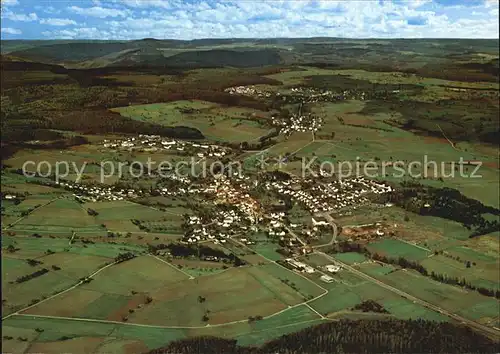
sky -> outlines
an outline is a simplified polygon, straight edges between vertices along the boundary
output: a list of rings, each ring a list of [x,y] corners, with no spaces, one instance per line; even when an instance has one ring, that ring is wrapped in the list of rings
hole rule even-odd
[[[169,39],[226,38],[323,37],[368,38],[499,38],[499,11],[498,0],[379,0],[349,1],[267,0],[263,1],[245,0],[198,0],[1,0],[1,39],[112,39],[121,40],[146,38]]]

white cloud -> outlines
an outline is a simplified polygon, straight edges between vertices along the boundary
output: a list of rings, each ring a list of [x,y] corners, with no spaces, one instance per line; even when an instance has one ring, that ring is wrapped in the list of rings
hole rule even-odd
[[[9,27],[5,28],[1,28],[1,33],[11,34],[15,35],[22,34],[22,31],[18,29],[12,28],[8,28]]]
[[[1,0],[1,5],[4,6],[14,6],[19,4],[19,1],[17,0]]]
[[[163,0],[122,0],[123,4],[124,4],[131,7],[142,8],[147,8],[154,7],[168,9],[172,8],[172,6],[169,1]]]
[[[107,31],[103,31],[98,29],[94,27],[88,28],[87,26],[82,28],[77,28],[69,30],[46,31],[42,32],[42,36],[43,35],[50,38],[71,39],[75,39],[79,38],[84,39],[97,39],[95,38],[104,39],[111,39],[110,33]]]
[[[51,6],[47,6],[49,7],[43,7],[43,12],[50,14],[59,14],[61,11]]]
[[[498,2],[486,0],[483,4],[465,8],[464,5],[442,6],[430,0],[394,1],[330,1],[280,0],[266,1],[262,0],[204,1],[200,2],[177,0],[93,0],[94,6],[86,8],[71,5],[67,10],[80,15],[104,19],[93,25],[90,29],[84,24],[78,24],[83,28],[77,29],[44,32],[47,37],[54,36],[58,38],[97,38],[134,39],[147,37],[185,39],[201,38],[256,37],[297,37],[330,36],[355,38],[428,37],[498,38]],[[101,4],[107,4],[105,9]]]
[[[411,8],[417,8],[422,6],[428,3],[432,2],[432,0],[414,0],[412,1],[408,1],[407,5]]]
[[[488,8],[493,7],[497,7],[498,9],[499,4],[498,0],[485,0],[485,7]]]
[[[62,26],[75,25],[77,24],[74,20],[68,19],[52,18],[49,18],[45,19],[40,19],[40,23],[52,26]]]
[[[87,8],[83,8],[76,6],[72,6],[67,9],[72,12],[83,16],[87,16],[100,18],[115,17],[125,17],[131,12],[127,10],[123,10],[112,8],[105,8],[98,6]]]
[[[30,22],[39,20],[38,19],[38,17],[36,13],[24,14],[17,14],[12,12],[12,11],[7,10],[2,12],[1,17],[4,18],[8,19],[12,21]]]

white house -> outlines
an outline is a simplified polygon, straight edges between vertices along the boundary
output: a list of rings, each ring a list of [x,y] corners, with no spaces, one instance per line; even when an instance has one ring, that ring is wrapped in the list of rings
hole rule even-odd
[[[314,226],[320,225],[319,226],[327,225],[329,224],[327,220],[323,217],[319,217],[315,216],[317,217],[312,217],[312,222]]]
[[[326,267],[325,267],[328,272],[332,273],[336,273],[341,270],[340,266],[334,265],[326,265]]]
[[[320,278],[323,282],[330,283],[334,281],[335,280],[331,277],[327,275],[322,275]]]

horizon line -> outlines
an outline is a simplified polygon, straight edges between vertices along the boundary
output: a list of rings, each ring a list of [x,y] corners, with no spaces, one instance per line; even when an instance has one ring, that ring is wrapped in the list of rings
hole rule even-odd
[[[48,41],[52,40],[71,41],[99,41],[103,42],[108,41],[138,41],[142,40],[173,41],[185,42],[201,40],[272,40],[287,39],[292,40],[309,39],[326,39],[349,40],[495,40],[500,41],[500,38],[494,37],[473,37],[475,38],[467,37],[389,37],[391,38],[383,37],[338,37],[317,36],[313,37],[204,37],[189,39],[161,38],[148,37],[125,39],[107,39],[85,38],[25,38],[5,39],[0,37],[0,41]]]

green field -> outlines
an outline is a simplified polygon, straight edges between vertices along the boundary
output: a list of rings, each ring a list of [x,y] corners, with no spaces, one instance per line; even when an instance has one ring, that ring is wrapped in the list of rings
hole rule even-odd
[[[34,318],[17,316],[9,318],[4,325],[8,326],[10,335],[14,337],[13,342],[17,341],[15,338],[24,334],[34,332],[35,328],[43,329],[43,332],[39,334],[35,341],[37,343],[58,342],[53,351],[60,352],[57,347],[64,346],[64,341],[61,341],[62,337],[73,338],[85,337],[112,338],[119,342],[124,339],[133,340],[137,340],[145,344],[147,348],[152,349],[163,345],[172,340],[184,338],[186,333],[182,330],[174,329],[167,329],[151,327],[132,327],[125,324],[114,324],[94,322],[85,322],[47,318]],[[10,345],[10,341],[6,344]]]
[[[256,243],[249,246],[252,250],[273,261],[282,260],[284,256],[275,251],[281,247],[276,243],[270,241],[272,240],[267,239],[266,235],[262,234],[258,234],[250,237]]]
[[[328,294],[312,302],[311,306],[319,312],[330,317],[342,312],[350,309],[363,301],[372,300],[377,302],[384,306],[389,313],[397,318],[405,319],[412,318],[422,318],[432,320],[446,321],[447,318],[433,311],[412,303],[410,300],[404,299],[385,289],[375,284],[364,282],[353,286],[343,283],[332,283]]]
[[[469,319],[480,321],[486,321],[498,318],[499,308],[498,300],[493,298],[484,296],[474,291],[470,291],[457,287],[436,282],[420,275],[417,272],[400,270],[391,273],[379,278],[386,283],[428,302],[437,304],[444,309],[457,313]]]
[[[103,231],[103,229],[95,218],[89,215],[85,209],[76,201],[67,199],[58,199],[41,207],[36,209],[15,225],[15,229],[31,229],[35,232],[39,230],[46,231],[60,231],[71,230],[88,232],[91,231]],[[58,217],[64,212],[64,218]]]
[[[337,253],[332,256],[342,262],[349,264],[362,263],[366,261],[366,257],[362,254],[354,252],[347,252],[343,253]]]
[[[84,322],[60,319],[17,316],[7,319],[3,326],[3,335],[13,336],[12,340],[3,340],[3,351],[25,349],[30,345],[36,348],[50,349],[56,352],[64,351],[68,344],[77,345],[80,338],[92,338],[101,339],[93,349],[98,351],[109,349],[116,353],[126,353],[124,346],[133,342],[137,342],[137,350],[153,349],[165,345],[174,340],[186,338],[187,335],[217,335],[227,337],[234,337],[240,345],[257,345],[281,335],[302,329],[308,326],[324,322],[315,313],[305,306],[298,306],[280,314],[251,324],[243,323],[214,328],[184,329],[149,327],[143,327],[126,324],[119,324],[92,322]],[[18,337],[27,338],[26,342],[18,341]],[[36,332],[36,328],[44,331],[40,333]],[[62,341],[63,337],[70,338]]]
[[[4,302],[3,309],[4,313],[10,313],[32,304],[35,300],[39,301],[74,285],[83,277],[87,276],[110,263],[117,254],[127,251],[138,253],[144,251],[141,247],[113,244],[75,244],[69,245],[68,239],[50,238],[39,238],[15,236],[2,236],[2,246],[5,248],[10,245],[17,249],[13,252],[8,252],[3,257],[2,270],[3,280],[2,285]],[[16,282],[17,278],[31,274],[44,268],[49,269],[47,273],[23,282]],[[27,263],[27,259],[34,259],[41,264],[31,266]],[[51,302],[56,300],[48,300],[47,304]],[[73,308],[69,303],[68,309]],[[37,306],[45,306],[45,303]]]
[[[416,261],[421,260],[427,258],[430,254],[430,252],[418,247],[396,239],[383,239],[383,240],[374,242],[369,244],[368,249],[373,253],[377,253],[386,256],[390,258],[397,258],[402,257],[406,259]]]
[[[312,298],[321,295],[324,291],[317,285],[313,281],[309,280],[302,276],[296,273],[276,264],[270,263],[262,266],[261,265],[262,269],[276,278],[283,280],[287,280],[289,284],[294,284],[300,294],[305,298]]]
[[[249,142],[267,134],[271,127],[265,127],[253,120],[245,119],[251,114],[256,112],[254,110],[236,109],[226,109],[216,104],[204,101],[178,101],[171,103],[162,103],[143,105],[138,105],[111,109],[118,112],[124,116],[141,121],[157,123],[168,126],[186,126],[196,128],[202,132],[206,138],[217,141],[245,141]],[[262,116],[266,115],[263,111],[258,114]]]
[[[398,318],[405,319],[421,319],[421,318],[432,321],[440,321],[444,322],[449,320],[447,317],[426,308],[418,305],[406,299],[399,298],[399,299],[394,298],[386,300],[381,298],[380,302],[384,307],[387,310],[391,313],[395,314]]]
[[[184,280],[187,276],[153,257],[141,256],[109,268],[94,277],[96,278],[90,283],[82,286],[82,288],[109,294],[129,295],[132,290],[143,292],[152,292],[161,288],[169,284]],[[134,279],[132,285],[129,279]]]
[[[103,201],[105,202],[87,203],[83,207],[95,210],[98,214],[95,218],[97,222],[105,226],[107,230],[123,233],[131,232],[131,233],[140,231],[139,227],[131,222],[135,219],[139,220],[143,226],[148,228],[152,233],[166,233],[177,234],[181,233],[180,226],[183,221],[183,214],[187,210],[183,208],[170,208],[162,211],[157,208],[147,206],[136,203],[125,201]]]
[[[151,293],[172,283],[184,280],[187,276],[152,257],[142,256],[110,267],[95,275],[90,283],[83,285],[56,298],[47,301],[29,310],[28,313],[54,315],[52,316],[84,317],[105,319],[110,318],[117,320],[121,319],[122,312],[126,314],[129,308],[134,308],[144,301],[144,293]],[[129,279],[134,279],[134,283],[130,283]]]
[[[371,263],[366,263],[358,265],[356,268],[362,271],[362,272],[374,277],[385,275],[396,270],[397,269],[393,266],[389,264],[381,264],[373,262],[369,262]]]
[[[476,287],[499,290],[500,232],[491,226],[487,235],[473,235],[483,216],[490,223],[497,220],[499,211],[479,206],[500,207],[498,137],[498,41],[448,39],[398,40],[318,38],[236,39],[97,41],[2,41],[2,181],[2,269],[3,353],[145,353],[177,340],[203,336],[224,337],[240,345],[261,345],[270,340],[318,324],[344,320],[376,320],[399,319],[459,322],[454,314],[490,328],[500,328],[500,301],[471,289],[432,280],[437,275],[464,280]],[[294,193],[277,192],[278,180],[291,189],[314,195],[318,207],[326,194],[321,187],[341,176],[301,178],[306,157],[319,162],[350,162],[362,167],[368,162],[377,164],[377,180],[391,183],[396,193],[381,195],[346,184],[329,199],[332,219],[344,230],[332,244],[330,228],[303,240],[311,249],[266,235],[277,201],[285,203],[284,224],[301,224],[293,229],[303,236],[310,227],[312,214]],[[444,344],[465,349],[470,338],[453,338],[452,329],[438,325],[432,334],[413,328],[432,328],[428,323],[405,323],[408,344],[388,330],[366,335],[346,324],[338,338],[312,330],[313,342],[353,353],[359,343],[405,351],[422,343],[413,342],[442,334]],[[188,165],[167,178],[154,173],[135,178],[129,167],[100,182],[103,160],[115,167],[166,161],[178,166],[192,156],[207,156],[206,162],[243,162],[244,180],[232,175],[189,176],[189,182],[174,179],[192,167]],[[112,187],[130,194],[121,201],[104,201],[106,192],[87,204],[76,202],[81,188],[57,186],[52,181],[69,172],[64,178],[74,182],[81,167],[84,175],[78,183],[98,189]],[[199,246],[210,247],[217,259],[192,256],[182,255],[181,247],[194,232],[185,220],[192,215],[200,216],[203,227],[216,238],[200,240]],[[27,161],[55,166],[62,161],[72,164],[71,170],[29,179],[19,171]],[[481,160],[478,179],[458,174],[459,160]],[[293,7],[299,16],[317,23],[324,4]],[[145,134],[186,142],[185,150],[174,144],[170,150],[144,141]],[[312,274],[286,268],[284,258],[293,258],[316,268]],[[389,313],[365,312],[356,306],[370,300],[380,304]],[[345,241],[358,243],[370,252],[339,252]],[[401,257],[425,268],[427,275],[399,265]],[[356,233],[355,225],[378,223],[366,234]],[[219,222],[233,211],[238,216],[228,228]],[[405,4],[392,4],[389,9],[398,17]],[[418,183],[440,189],[428,191],[402,182]],[[109,144],[133,138],[142,145]],[[327,272],[325,265],[342,264],[339,272]],[[444,188],[454,189],[477,202],[467,201]],[[390,258],[387,265],[374,259],[374,253]],[[390,164],[404,161],[403,175]],[[363,321],[360,330],[372,330],[374,325]],[[270,12],[273,33],[279,23]],[[285,167],[271,160],[285,156]],[[122,3],[116,11],[132,14]],[[118,263],[123,253],[135,256]],[[311,351],[305,342],[296,351]],[[460,12],[452,22],[463,25]],[[193,172],[200,172],[205,168],[198,162]],[[456,203],[447,210],[448,195]],[[295,351],[275,347],[273,353]],[[489,4],[485,13],[499,12]],[[188,141],[211,146],[193,147]],[[115,23],[127,19],[117,14]],[[228,152],[222,158],[215,150]],[[239,31],[239,26],[222,20]],[[475,169],[468,163],[465,172]]]
[[[498,263],[494,261],[486,263],[478,263],[468,260],[469,258],[474,259],[473,257],[466,258],[462,261],[458,261],[449,257],[442,255],[436,255],[421,262],[421,263],[429,272],[433,272],[455,278],[460,279],[465,279],[473,285],[490,289],[497,289],[500,287],[500,283],[498,279]],[[470,262],[470,267],[467,267],[467,262]],[[472,262],[476,263],[475,266]]]
[[[286,308],[286,306],[276,294],[276,288],[263,286],[262,283],[273,282],[274,286],[279,286],[273,279],[266,280],[258,279],[245,268],[236,268],[223,272],[176,283],[156,291],[151,294],[154,300],[150,305],[131,315],[129,321],[150,324],[182,326],[203,326],[207,324],[201,320],[208,309],[208,324],[217,324],[235,321],[244,321],[250,316],[265,316]],[[206,298],[204,302],[199,302],[199,296]]]
[[[291,309],[281,314],[255,322],[252,326],[250,333],[242,334],[235,337],[238,341],[238,345],[258,345],[275,338],[288,333],[294,332],[312,325],[324,322],[324,320],[319,319],[317,314],[316,314],[307,307],[302,305]]]
[[[100,256],[104,257],[113,258],[122,252],[130,251],[137,252],[142,252],[145,248],[135,245],[101,243],[87,244],[73,243],[69,245],[70,234],[67,239],[59,238],[52,238],[46,237],[38,238],[19,236],[2,236],[2,247],[6,247],[12,245],[20,249],[10,256],[20,258],[37,258],[44,255],[48,249],[55,252],[67,252],[72,254]]]
[[[153,325],[190,326],[203,326],[202,316],[209,310],[208,323],[215,324],[236,321],[245,321],[250,316],[266,316],[271,315],[292,305],[298,305],[308,296],[313,297],[322,294],[323,290],[312,282],[274,264],[251,267],[240,267],[191,279],[185,274],[151,257],[143,256],[110,267],[95,275],[91,282],[40,304],[28,310],[28,314],[113,320],[120,321],[127,315],[129,323],[145,323]],[[153,299],[150,303],[145,302],[146,295]],[[199,296],[203,296],[207,301],[199,302]],[[279,279],[287,279],[290,283],[286,284]],[[129,279],[135,279],[131,284]]]

